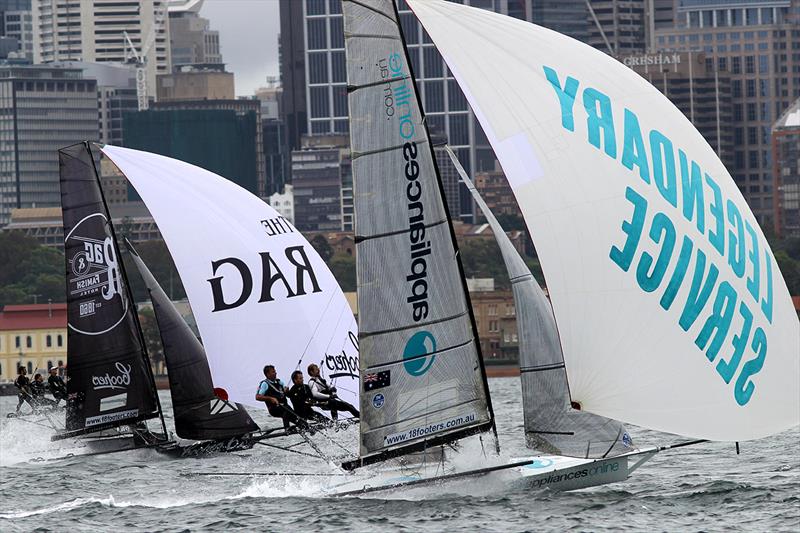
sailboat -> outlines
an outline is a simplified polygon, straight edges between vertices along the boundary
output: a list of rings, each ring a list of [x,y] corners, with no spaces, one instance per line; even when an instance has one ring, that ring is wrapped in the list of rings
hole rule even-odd
[[[268,437],[252,419],[243,405],[230,402],[222,394],[216,395],[205,352],[202,345],[161,287],[131,243],[126,240],[126,246],[144,282],[152,303],[159,333],[161,338],[172,400],[175,430],[178,437],[192,441],[188,444],[176,443],[158,449],[181,457],[205,455],[211,453],[237,451],[252,448],[259,440]]]
[[[76,439],[96,454],[164,444],[168,438],[142,333],[129,285],[89,144],[81,143],[59,150],[59,158],[67,284],[68,360],[67,402],[64,426],[53,436],[53,440]],[[162,433],[151,432],[144,421],[156,418],[161,421]]]
[[[524,360],[526,441],[540,454],[472,470],[350,483],[346,495],[501,472],[533,488],[573,489],[620,481],[660,451],[705,440],[739,441],[764,437],[794,427],[800,420],[797,378],[800,367],[800,327],[772,252],[735,183],[698,132],[666,98],[632,71],[600,52],[560,34],[502,15],[439,0],[407,0],[447,63],[481,123],[510,182],[537,247],[551,297],[552,308],[507,253],[524,334],[531,349]],[[362,407],[360,456],[344,466],[352,468],[455,440],[493,427],[491,404],[474,335],[454,242],[441,201],[441,185],[393,0],[343,0],[355,200],[361,344]],[[669,446],[637,448],[620,420],[695,439]]]
[[[282,431],[258,430],[244,407],[266,408],[255,398],[265,365],[274,365],[280,378],[287,384],[293,371],[305,372],[310,363],[317,364],[326,378],[337,387],[338,396],[349,403],[358,404],[358,331],[351,309],[337,281],[316,251],[292,224],[262,200],[232,182],[205,169],[161,155],[104,144],[100,150],[118,167],[141,197],[156,222],[178,270],[202,339],[202,344],[187,327],[136,253],[132,253],[153,301],[165,351],[179,437],[197,442],[177,445],[170,450],[183,455],[211,451],[229,451],[251,447],[254,442],[287,435]]]

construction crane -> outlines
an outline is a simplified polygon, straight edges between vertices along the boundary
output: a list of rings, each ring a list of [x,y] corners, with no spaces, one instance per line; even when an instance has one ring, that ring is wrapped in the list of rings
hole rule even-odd
[[[133,63],[136,67],[136,83],[138,110],[140,111],[149,109],[148,88],[147,63],[147,57],[150,50],[155,43],[157,35],[163,28],[167,18],[168,2],[163,0],[154,12],[154,21],[146,37],[141,42],[141,50],[138,52],[136,47],[127,31],[123,32],[126,43],[125,50],[126,63]]]

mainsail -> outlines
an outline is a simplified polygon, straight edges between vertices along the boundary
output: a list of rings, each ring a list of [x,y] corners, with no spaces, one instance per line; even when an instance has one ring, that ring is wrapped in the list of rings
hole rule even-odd
[[[458,81],[493,147],[519,203],[543,267],[560,336],[572,398],[586,411],[663,431],[712,440],[744,440],[762,437],[793,427],[800,422],[800,324],[771,250],[740,190],[715,153],[686,117],[660,92],[627,67],[599,51],[563,35],[513,18],[440,0],[407,0]]]
[[[334,277],[316,251],[291,223],[263,201],[227,179],[187,163],[155,154],[107,145],[102,149],[137,190],[159,227],[179,272],[200,331],[214,386],[232,402],[264,407],[254,399],[265,365],[273,364],[286,384],[295,369],[305,371],[308,364],[317,363],[327,378],[335,383],[342,400],[358,403],[358,355],[356,343],[357,327],[346,299]]]
[[[618,421],[572,408],[569,388],[558,333],[550,304],[537,281],[470,179],[450,147],[446,147],[447,152],[494,233],[510,278],[515,305],[518,336],[525,434],[528,446],[547,453],[567,456],[593,458],[608,457],[631,451],[632,441],[624,426]]]
[[[457,438],[494,427],[488,389],[461,267],[424,118],[392,0],[343,1],[347,63],[356,235],[362,391],[360,461],[363,464]]]
[[[128,244],[128,249],[137,268],[144,281],[151,300],[163,347],[170,387],[176,433],[181,438],[198,440],[221,439],[240,436],[259,431],[259,427],[250,417],[243,406],[216,396],[205,352],[202,345],[165,293],[132,245]]]
[[[58,151],[59,159],[67,285],[68,341],[68,358],[69,378],[65,436],[97,431],[156,417],[160,414],[156,391],[135,308],[133,303],[108,212],[88,144],[77,144]]]

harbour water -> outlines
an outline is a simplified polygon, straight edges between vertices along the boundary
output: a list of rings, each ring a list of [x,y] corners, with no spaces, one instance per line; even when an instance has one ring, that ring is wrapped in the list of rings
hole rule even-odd
[[[343,473],[333,464],[311,457],[259,446],[249,451],[197,459],[170,459],[148,449],[93,457],[74,457],[53,461],[28,461],[64,455],[63,443],[50,442],[50,429],[4,417],[16,406],[14,397],[1,397],[0,402],[0,531],[292,531],[531,531],[800,531],[800,427],[767,439],[742,443],[739,456],[732,443],[708,443],[660,453],[624,482],[567,493],[527,490],[502,484],[491,476],[454,482],[447,485],[358,497],[334,498],[323,493]],[[490,382],[503,456],[507,458],[529,455],[524,446],[519,379],[494,377]],[[335,436],[337,445],[318,435],[314,440],[327,455],[342,455],[341,445],[355,447],[355,427]],[[681,438],[631,427],[637,446],[661,445],[679,442]],[[472,440],[461,450],[477,468],[486,463],[492,445]],[[323,476],[299,476],[197,475],[203,473],[298,473],[331,474]],[[275,425],[274,419],[257,412],[254,417],[262,426]],[[169,393],[161,391],[161,401],[169,414]],[[306,445],[296,450],[314,454]]]

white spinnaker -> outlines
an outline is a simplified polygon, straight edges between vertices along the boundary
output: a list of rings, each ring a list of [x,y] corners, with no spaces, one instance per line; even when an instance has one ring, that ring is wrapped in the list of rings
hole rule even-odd
[[[408,0],[466,95],[492,145],[517,198],[541,260],[560,333],[572,397],[587,410],[619,420],[692,437],[719,440],[743,440],[764,437],[800,423],[800,326],[783,278],[763,234],[737,186],[707,142],[671,102],[637,74],[605,54],[561,34],[508,17],[439,0]],[[683,206],[697,205],[685,199],[679,150],[686,154],[687,179],[691,184],[693,160],[700,170],[702,232],[695,212],[690,221]],[[707,283],[711,263],[719,271],[706,302],[700,297],[696,319],[686,307]],[[727,384],[717,366],[734,358],[736,343],[742,346],[741,358]],[[641,236],[632,253],[611,254],[614,246],[624,252],[629,239],[626,232]],[[685,237],[692,244],[688,262],[679,265]],[[671,254],[659,255],[667,246],[671,226],[676,240]],[[656,265],[662,256],[665,270],[641,262],[645,251]],[[659,150],[661,165],[653,164],[653,138]],[[638,223],[626,231],[622,223],[643,219],[641,234]],[[675,164],[674,187],[669,166],[670,153]],[[698,268],[699,250],[707,258],[703,269]],[[661,188],[656,186],[656,168],[661,168]],[[708,359],[719,336],[719,351]],[[635,215],[634,204],[647,205]],[[640,126],[642,143],[637,138],[635,125]],[[718,305],[719,320],[710,319]]]
[[[312,362],[320,364],[323,374],[336,384],[340,398],[358,405],[358,362],[356,322],[338,283],[323,261],[306,239],[267,204],[236,184],[202,168],[156,154],[106,145],[102,150],[119,168],[137,190],[157,223],[178,269],[201,334],[215,387],[225,388],[231,400],[247,405],[264,406],[254,398],[266,364],[273,364],[286,385],[291,387],[290,376],[295,369],[301,369],[308,383],[306,368]],[[212,262],[230,258],[240,261],[252,275],[251,295],[238,307],[216,311],[211,279],[221,277],[220,286],[225,304],[235,303],[243,292],[243,277],[231,262],[220,264],[215,274]],[[267,298],[262,293],[266,280],[277,274],[276,266],[282,273],[287,283],[277,278]],[[274,263],[266,259],[271,272],[262,275],[266,252]],[[307,270],[300,269],[309,266],[316,280],[316,288]],[[298,275],[303,279],[303,291],[299,290]],[[331,380],[335,374],[348,374]]]

